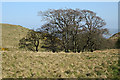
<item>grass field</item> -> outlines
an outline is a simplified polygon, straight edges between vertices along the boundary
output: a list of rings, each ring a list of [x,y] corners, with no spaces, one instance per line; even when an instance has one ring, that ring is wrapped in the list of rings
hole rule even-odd
[[[39,78],[37,77],[44,78],[107,78],[118,77],[119,72],[117,71],[120,70],[118,66],[118,50],[112,49],[111,50],[95,51],[94,52],[68,53],[61,52],[57,53],[47,52],[36,52],[36,53],[28,51],[10,51],[2,52],[2,77],[5,78],[21,78],[19,77],[26,78]]]

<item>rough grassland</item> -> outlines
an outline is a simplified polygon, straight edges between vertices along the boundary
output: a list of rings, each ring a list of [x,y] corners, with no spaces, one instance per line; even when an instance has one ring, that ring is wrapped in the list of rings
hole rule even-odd
[[[6,48],[10,51],[19,50],[19,40],[26,36],[28,31],[30,30],[30,29],[23,27],[19,25],[5,24],[1,24],[0,22],[0,26],[2,26],[2,47],[0,44],[0,50],[1,52],[1,48]],[[40,51],[44,50],[43,51],[45,50],[43,49],[41,49],[39,46]]]
[[[105,78],[116,77],[118,74],[118,50],[110,49],[112,50],[94,51],[93,53],[89,52],[77,53],[66,53],[62,52],[58,53],[46,52],[39,52],[33,53],[35,52],[13,51],[15,52],[11,51],[3,52],[2,55],[2,77],[5,78],[18,78],[22,77],[29,78],[39,78],[37,77],[43,78],[47,77],[48,78],[59,78],[57,77],[66,78]]]
[[[0,27],[2,25],[2,48],[9,48],[10,50],[15,48],[16,50],[18,48],[19,40],[26,36],[27,33],[29,29],[23,27],[18,25],[5,24],[0,24]],[[0,47],[1,49],[1,45]]]

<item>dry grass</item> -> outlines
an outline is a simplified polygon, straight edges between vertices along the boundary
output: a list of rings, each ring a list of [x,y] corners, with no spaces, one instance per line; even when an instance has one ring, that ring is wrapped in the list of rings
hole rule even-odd
[[[0,51],[6,51],[6,50],[2,50],[2,48],[5,49],[7,49],[7,51],[9,50],[10,51],[19,50],[19,40],[26,36],[28,31],[30,30],[26,28],[19,25],[5,24],[0,24],[0,28],[2,25],[2,39],[1,38],[0,40],[2,40],[2,46],[0,44]],[[42,52],[42,50],[45,51],[43,50],[45,49],[41,49],[41,45],[39,48]]]
[[[0,27],[2,25],[2,46],[0,46],[0,48],[9,48],[10,50],[15,48],[16,50],[18,48],[19,40],[26,36],[27,33],[29,29],[23,27],[18,25],[5,24],[0,24]]]
[[[2,77],[5,78],[11,78],[9,77],[16,78],[24,77],[27,78],[39,78],[37,77],[46,78],[44,77],[51,78],[56,78],[60,77],[65,78],[79,78],[77,77],[86,78],[103,78],[114,77],[113,65],[117,67],[118,61],[118,50],[111,49],[111,50],[96,51],[92,53],[91,52],[75,53],[66,53],[62,52],[58,53],[46,52],[36,52],[36,53],[28,51],[7,51],[2,53]]]

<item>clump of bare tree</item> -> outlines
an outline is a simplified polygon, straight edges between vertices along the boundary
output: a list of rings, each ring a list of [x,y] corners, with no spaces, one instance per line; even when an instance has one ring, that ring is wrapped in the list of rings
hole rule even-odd
[[[89,10],[71,9],[57,9],[59,10],[50,9],[50,10],[42,12],[42,11],[39,13],[47,23],[45,24],[40,28],[37,30],[42,34],[38,34],[42,36],[41,41],[42,39],[44,46],[43,44],[42,48],[46,48],[52,51],[52,52],[61,51],[70,52],[68,51],[76,52],[85,51],[89,51],[93,52],[94,50],[107,48],[107,42],[106,44],[107,39],[102,36],[105,35],[109,33],[107,29],[103,27],[106,25],[106,24],[104,20],[98,16],[94,12]],[[40,38],[37,39],[37,40],[38,41]]]
[[[25,38],[24,36],[19,42],[19,46],[21,46],[18,48],[23,48],[27,50],[33,51],[37,51],[37,53],[39,49],[37,48],[39,47],[41,34],[40,33],[33,30],[29,30]]]
[[[42,47],[42,48],[46,48],[46,50],[50,50],[50,51],[54,52],[58,51],[57,52],[62,49],[61,48],[60,44],[61,46],[61,41],[58,36],[57,32],[58,32],[55,27],[56,26],[54,26],[50,23],[44,25],[40,28],[39,32],[41,32],[41,37],[43,38],[41,38],[43,43],[41,44],[43,44]]]

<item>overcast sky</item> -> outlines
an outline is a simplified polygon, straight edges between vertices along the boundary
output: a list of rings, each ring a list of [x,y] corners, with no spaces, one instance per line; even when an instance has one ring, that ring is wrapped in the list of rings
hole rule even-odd
[[[118,31],[118,3],[116,2],[3,2],[2,5],[2,23],[6,23],[11,24],[20,25],[24,27],[26,27],[31,29],[35,28],[34,29],[41,27],[42,23],[43,24],[45,23],[41,21],[41,17],[39,15],[38,17],[38,12],[41,11],[45,11],[49,9],[63,9],[70,8],[74,9],[78,8],[82,10],[84,9],[93,11],[94,12],[103,19],[104,19],[107,24],[105,27],[109,29],[111,34],[117,33]]]

